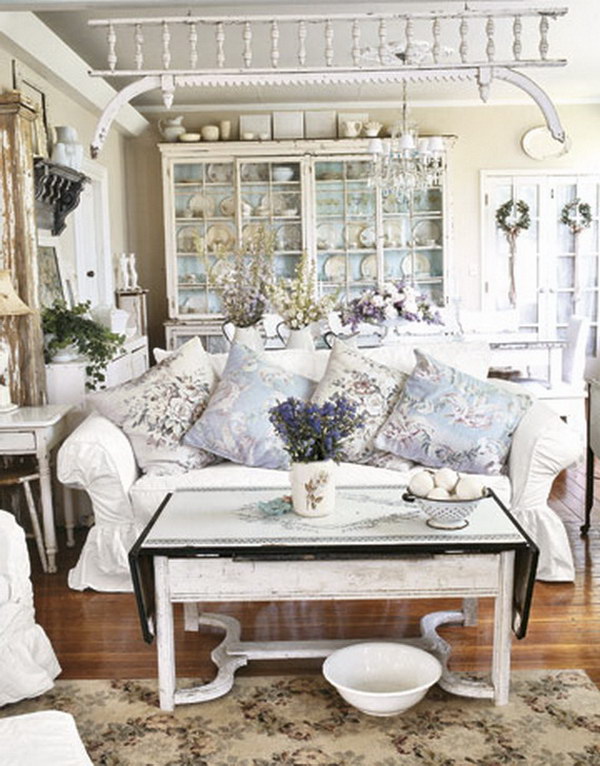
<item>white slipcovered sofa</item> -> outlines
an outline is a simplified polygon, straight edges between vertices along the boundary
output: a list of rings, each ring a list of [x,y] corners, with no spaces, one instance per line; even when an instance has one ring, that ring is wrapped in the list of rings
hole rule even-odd
[[[58,476],[63,483],[85,489],[91,500],[95,519],[77,564],[69,573],[69,587],[81,590],[89,588],[106,591],[128,591],[132,589],[128,566],[128,551],[167,493],[183,488],[242,487],[255,486],[289,488],[287,472],[247,466],[226,462],[184,472],[162,475],[152,473],[141,475],[130,443],[124,432],[105,417],[92,413],[63,443],[58,456]],[[552,484],[558,472],[580,460],[583,449],[579,435],[539,401],[534,401],[514,433],[505,474],[482,477],[513,513],[541,550],[537,578],[550,581],[571,581],[574,577],[573,559],[563,523],[547,504]],[[417,345],[439,360],[480,378],[485,378],[489,364],[489,349],[486,343],[471,341],[432,342],[425,338],[410,343],[363,350],[366,355],[391,367],[410,373],[415,363],[413,346]],[[383,485],[404,487],[417,467],[405,467],[398,470],[341,462],[336,479],[337,486]],[[278,365],[318,381],[324,372],[330,351],[321,350],[313,352],[283,350],[266,352]],[[220,354],[210,357],[216,374],[222,373],[227,355]],[[497,386],[515,385],[498,380]]]

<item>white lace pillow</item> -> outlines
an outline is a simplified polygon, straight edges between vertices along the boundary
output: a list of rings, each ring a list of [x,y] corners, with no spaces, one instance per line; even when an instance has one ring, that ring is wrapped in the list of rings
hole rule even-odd
[[[376,451],[373,444],[376,435],[379,429],[388,418],[401,394],[404,384],[408,376],[404,373],[381,364],[369,358],[347,343],[337,340],[332,350],[326,370],[312,397],[312,401],[320,404],[333,397],[342,395],[358,405],[359,412],[364,415],[364,427],[355,430],[353,434],[346,439],[343,446],[342,459],[349,462],[365,462],[371,458]]]
[[[181,443],[182,437],[203,412],[217,381],[210,360],[199,339],[194,337],[158,364],[134,380],[104,391],[91,394],[87,397],[87,403],[122,429],[130,440],[139,466],[145,472],[149,471],[166,473],[202,467],[214,461],[214,455]]]

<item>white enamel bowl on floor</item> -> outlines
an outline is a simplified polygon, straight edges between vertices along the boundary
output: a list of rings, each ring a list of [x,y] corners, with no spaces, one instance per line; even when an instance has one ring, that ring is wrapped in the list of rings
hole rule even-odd
[[[347,646],[335,651],[324,660],[323,671],[325,679],[332,684],[346,701],[364,713],[375,716],[391,716],[404,712],[422,699],[430,687],[438,681],[442,672],[442,665],[433,655],[419,648],[400,643],[383,641],[359,643]]]

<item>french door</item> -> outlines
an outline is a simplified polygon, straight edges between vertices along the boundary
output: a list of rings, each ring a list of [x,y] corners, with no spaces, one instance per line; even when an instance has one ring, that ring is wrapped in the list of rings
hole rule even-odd
[[[586,316],[592,321],[587,355],[595,355],[598,348],[600,231],[600,176],[584,174],[533,174],[505,171],[483,171],[482,177],[483,219],[483,309],[490,311],[517,309],[520,330],[537,334],[541,337],[564,337],[569,319],[573,314]],[[529,224],[521,229],[515,239],[512,256],[509,238],[497,223],[497,210],[509,200],[522,201],[528,206]],[[525,223],[516,209],[508,223]],[[513,283],[511,291],[511,270]]]

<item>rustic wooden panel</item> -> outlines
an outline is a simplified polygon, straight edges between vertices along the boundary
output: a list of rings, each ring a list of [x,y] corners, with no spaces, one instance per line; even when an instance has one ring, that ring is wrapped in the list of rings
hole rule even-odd
[[[11,390],[13,401],[22,405],[43,404],[45,396],[45,373],[43,353],[43,338],[39,313],[38,294],[38,275],[33,166],[31,145],[32,124],[36,116],[35,110],[22,101],[20,94],[16,91],[0,94],[0,188],[1,206],[0,239],[4,268],[10,269],[17,294],[35,312],[30,315],[5,319],[4,326],[11,347],[12,363]]]

